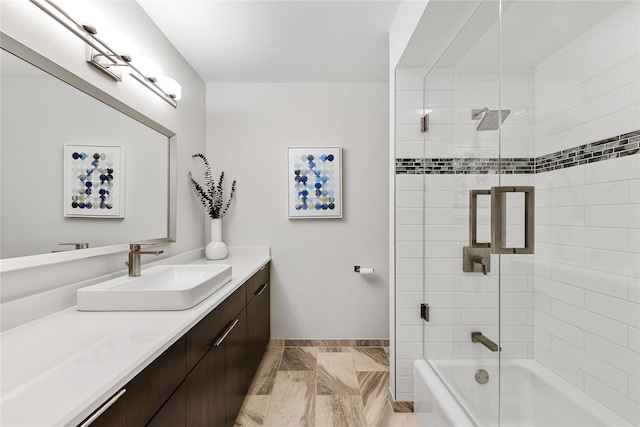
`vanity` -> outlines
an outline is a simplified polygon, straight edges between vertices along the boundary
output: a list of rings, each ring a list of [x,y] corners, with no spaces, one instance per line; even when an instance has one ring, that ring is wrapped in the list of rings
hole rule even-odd
[[[187,309],[136,311],[79,311],[75,305],[77,290],[103,279],[113,279],[121,274],[122,261],[118,257],[129,249],[129,243],[164,246],[177,240],[178,145],[176,133],[5,33],[0,31],[0,55],[2,59],[2,183],[21,183],[2,190],[1,258],[3,318],[10,319],[1,335],[1,373],[0,426],[203,426],[232,426],[269,340],[270,252],[268,247],[238,248],[222,261],[198,260],[203,254],[195,241],[185,253],[176,253],[169,247],[160,264],[231,264],[231,280],[202,301]],[[91,211],[67,211],[78,190],[87,194],[84,172],[70,160],[86,152],[94,156],[112,153],[121,172],[119,203],[127,208],[117,215],[101,214],[94,202]],[[50,177],[39,201],[46,209],[11,209],[22,197],[22,187],[40,188],[43,176]],[[30,158],[35,151],[44,160],[37,174],[24,174],[24,163],[15,160]],[[108,122],[110,132],[95,132]],[[153,164],[153,177],[149,177],[149,164]],[[186,144],[180,154],[190,150]]]
[[[270,319],[270,259],[268,247],[259,252],[234,254],[221,261],[200,260],[195,264],[228,264],[232,266],[232,280],[199,304],[187,310],[175,311],[83,312],[74,307],[3,333],[3,399],[0,407],[2,425],[23,426],[59,425],[126,426],[232,426],[269,341]]]

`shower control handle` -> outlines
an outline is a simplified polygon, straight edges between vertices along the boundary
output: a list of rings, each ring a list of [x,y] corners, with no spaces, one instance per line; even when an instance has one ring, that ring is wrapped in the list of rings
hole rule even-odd
[[[488,247],[483,248],[475,247],[467,247],[463,247],[463,272],[482,273],[487,276],[491,270],[491,249]]]
[[[482,266],[482,271],[484,275],[487,275],[487,268],[488,262],[487,258],[479,256],[475,256],[473,259],[473,262],[477,264],[481,264]]]

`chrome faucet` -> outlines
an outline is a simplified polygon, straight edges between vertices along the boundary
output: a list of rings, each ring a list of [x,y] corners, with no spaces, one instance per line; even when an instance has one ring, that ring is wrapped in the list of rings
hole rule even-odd
[[[141,263],[141,259],[140,255],[146,254],[155,255],[163,254],[163,250],[157,251],[141,251],[141,244],[130,244],[130,250],[128,254],[128,261],[126,264],[128,267],[128,273],[129,277],[139,277],[141,273],[140,271]]]

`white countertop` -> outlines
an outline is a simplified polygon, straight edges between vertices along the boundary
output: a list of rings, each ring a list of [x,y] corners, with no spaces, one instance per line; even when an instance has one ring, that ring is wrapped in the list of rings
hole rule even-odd
[[[75,425],[79,423],[162,353],[270,260],[269,254],[261,255],[233,255],[219,261],[200,260],[198,264],[214,263],[232,265],[232,280],[221,289],[191,309],[180,311],[117,312],[79,312],[75,306],[38,320],[9,330],[0,334],[1,356],[1,375],[0,426],[52,426]]]

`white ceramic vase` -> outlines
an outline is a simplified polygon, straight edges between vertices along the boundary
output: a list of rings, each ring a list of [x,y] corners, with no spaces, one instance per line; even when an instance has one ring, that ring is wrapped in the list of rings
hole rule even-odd
[[[219,218],[215,219],[211,219],[211,241],[207,245],[205,251],[206,257],[211,260],[217,260],[224,259],[227,255],[227,246],[222,240],[222,220]]]

